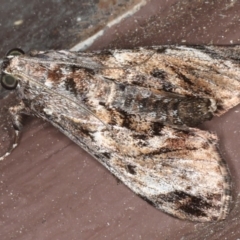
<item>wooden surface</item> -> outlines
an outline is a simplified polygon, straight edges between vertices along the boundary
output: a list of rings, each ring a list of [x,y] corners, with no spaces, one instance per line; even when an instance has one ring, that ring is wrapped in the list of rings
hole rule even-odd
[[[220,139],[220,150],[230,168],[234,185],[234,198],[230,215],[226,220],[218,223],[202,224],[178,220],[171,217],[154,208],[135,195],[126,187],[118,181],[94,159],[49,124],[37,119],[26,118],[24,127],[18,148],[6,159],[0,163],[0,240],[19,239],[60,239],[135,239],[225,239],[235,240],[240,238],[240,143],[239,139],[240,125],[240,105],[223,116],[206,123],[201,128],[216,132]],[[104,33],[90,48],[95,49],[100,49],[112,47],[129,47],[168,44],[240,44],[239,19],[240,5],[239,1],[198,1],[154,0],[148,2],[139,12],[108,29]],[[94,4],[83,0],[71,5],[69,1],[43,1],[43,6],[33,2],[21,0],[17,2],[1,3],[1,53],[3,54],[13,47],[22,47],[26,51],[30,49],[69,48],[80,42],[84,38],[95,33],[105,25],[98,25],[99,19],[106,23],[111,20],[106,12],[121,14],[122,9],[128,10],[131,8],[122,2],[124,7],[119,10],[114,2],[108,1],[100,1]],[[0,151],[3,152],[12,141],[12,134],[6,108],[16,102],[13,95],[3,98],[4,94],[0,92]],[[86,24],[81,23],[82,29],[76,20],[80,13]],[[17,27],[14,22],[22,19],[23,23]],[[88,31],[92,24],[95,31]],[[64,25],[66,19],[70,20]]]

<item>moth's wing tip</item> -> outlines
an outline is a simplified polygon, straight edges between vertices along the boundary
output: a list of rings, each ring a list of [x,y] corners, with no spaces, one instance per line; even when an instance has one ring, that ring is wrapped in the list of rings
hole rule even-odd
[[[156,202],[152,199],[150,200],[145,197],[142,197],[143,199],[153,206],[167,214],[171,215],[171,216],[182,220],[186,220],[194,222],[212,222],[221,221],[227,218],[228,215],[230,211],[230,204],[232,199],[230,195],[226,196],[225,201],[221,206],[213,206],[209,208],[203,205],[195,206],[195,210],[192,204],[192,203],[184,205],[184,204],[176,206],[175,203],[171,204],[175,206],[171,206],[167,204],[162,204],[158,202]],[[195,198],[194,195],[193,198]]]
[[[208,190],[205,186],[199,186],[198,191],[194,194],[186,189],[184,190],[173,190],[163,194],[159,194],[153,195],[145,194],[142,198],[153,206],[162,211],[176,218],[177,218],[194,222],[212,222],[221,221],[226,219],[231,209],[232,197],[232,183],[227,165],[219,158],[219,163],[215,163],[219,166],[220,171],[217,171],[218,175],[212,176],[213,182],[215,176],[218,180],[213,183],[214,187]]]

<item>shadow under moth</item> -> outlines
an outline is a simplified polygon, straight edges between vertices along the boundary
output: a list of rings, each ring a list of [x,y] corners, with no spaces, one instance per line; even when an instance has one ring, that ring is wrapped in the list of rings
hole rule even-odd
[[[21,114],[27,114],[41,118],[49,122],[95,158],[133,191],[155,207],[177,218],[202,222],[224,220],[229,212],[231,199],[231,182],[229,170],[218,151],[218,137],[214,134],[194,127],[214,116],[218,116],[240,103],[240,47],[188,46],[155,46],[157,47],[141,48],[130,50],[109,50],[89,52],[51,51],[33,51],[28,54],[19,49],[14,49],[7,54],[3,60],[1,72],[1,85],[8,89],[16,89],[21,100],[19,105],[9,109],[17,136],[21,127]]]

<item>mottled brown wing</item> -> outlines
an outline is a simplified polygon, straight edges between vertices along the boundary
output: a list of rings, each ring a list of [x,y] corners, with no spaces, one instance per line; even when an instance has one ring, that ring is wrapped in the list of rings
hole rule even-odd
[[[91,128],[89,130],[89,125],[84,124],[80,118],[70,119],[69,116],[62,116],[62,121],[57,123],[51,120],[59,129],[93,156],[133,191],[154,206],[173,216],[183,219],[202,222],[220,220],[225,219],[230,209],[231,195],[231,184],[229,172],[225,164],[218,153],[217,146],[217,137],[207,132],[196,129],[189,129],[189,132],[184,132],[167,127],[163,127],[158,134],[142,134],[120,127],[114,127],[110,130],[105,127],[102,123],[92,120]]]
[[[156,207],[178,218],[196,221],[208,221],[224,219],[229,211],[231,183],[228,170],[221,158],[216,148],[217,140],[215,135],[196,129],[192,129],[188,132],[177,131],[165,126],[158,135],[142,135],[123,129],[115,129],[110,133],[103,133],[102,139],[97,138],[97,142],[101,142],[101,149],[109,154],[109,161],[112,172],[137,194],[141,196]],[[108,152],[110,146],[115,146]],[[109,140],[105,135],[109,136]]]

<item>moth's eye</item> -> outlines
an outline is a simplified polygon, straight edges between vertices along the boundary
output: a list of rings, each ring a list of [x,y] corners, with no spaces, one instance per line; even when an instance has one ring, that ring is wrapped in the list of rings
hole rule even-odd
[[[17,79],[11,75],[6,74],[2,74],[1,79],[1,84],[5,89],[12,90],[16,88],[18,83]]]
[[[13,48],[15,49],[11,49],[11,50],[7,52],[6,56],[17,56],[25,54],[24,51],[18,48]]]

